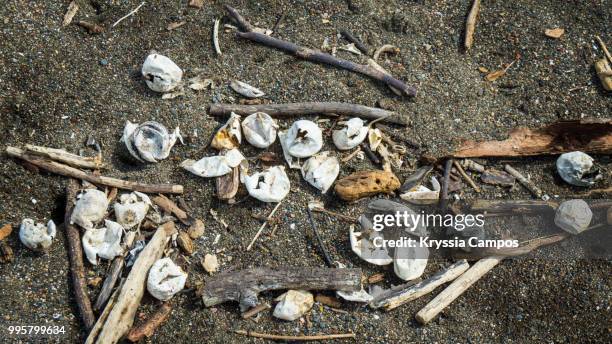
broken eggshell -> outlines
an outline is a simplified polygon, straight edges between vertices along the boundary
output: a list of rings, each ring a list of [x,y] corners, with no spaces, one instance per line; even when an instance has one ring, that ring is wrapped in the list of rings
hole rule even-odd
[[[338,130],[334,130],[332,134],[332,138],[335,145],[339,150],[348,150],[353,148],[360,144],[365,139],[367,135],[369,130],[367,126],[364,126],[364,121],[361,119],[356,117],[352,118],[345,123],[343,128]]]
[[[262,172],[258,172],[250,176],[246,176],[243,180],[249,194],[253,197],[264,202],[279,202],[286,197],[290,189],[290,182],[283,166],[274,166]]]
[[[322,152],[309,158],[302,166],[301,170],[303,178],[310,184],[325,194],[331,186],[339,174],[340,166],[337,158],[329,156],[330,152]]]
[[[238,80],[233,80],[230,84],[230,86],[233,90],[241,95],[246,97],[249,98],[257,98],[261,97],[265,95],[265,93],[257,88],[253,87],[246,83],[242,82]]]
[[[82,239],[83,249],[87,258],[92,265],[97,265],[97,257],[103,258],[109,260],[123,254],[123,249],[121,246],[121,239],[123,232],[123,226],[118,223],[109,220],[105,220],[105,227],[94,229],[87,229]]]
[[[190,172],[201,177],[206,177],[206,178],[223,176],[231,172],[233,168],[239,165],[246,170],[246,166],[247,162],[245,158],[238,149],[232,149],[222,153],[222,155],[207,157],[205,157],[197,161],[189,159],[182,162],[181,167]]]
[[[359,232],[355,232],[355,228],[351,224],[349,231],[350,242],[352,251],[362,259],[372,264],[381,266],[391,264],[393,260],[386,249],[382,247],[375,246],[374,241],[377,237],[381,237],[384,241],[384,236],[381,232],[372,230]],[[361,216],[359,220],[360,222],[365,221],[370,221]]]
[[[427,265],[429,253],[428,247],[420,245],[415,245],[414,247],[408,246],[395,247],[394,258],[394,271],[397,276],[403,280],[408,281],[418,278],[422,275]]]
[[[265,113],[261,112],[257,112],[246,117],[242,123],[242,130],[246,140],[252,145],[258,148],[268,148],[276,139],[278,126],[272,117]]]
[[[211,143],[212,147],[218,150],[231,149],[238,148],[241,143],[242,139],[241,127],[240,120],[240,116],[232,112],[230,117],[226,123],[216,132]]]
[[[289,152],[288,150],[286,138],[287,136],[287,131],[279,131],[278,134],[279,140],[281,144],[282,149],[284,158],[288,165],[290,169],[300,169],[301,167],[298,159],[293,157]]]
[[[585,153],[578,151],[563,154],[557,159],[556,166],[559,174],[563,180],[570,184],[578,186],[592,186],[597,180],[601,179],[601,175],[593,163],[594,159]]]
[[[91,229],[94,227],[94,223],[101,221],[104,217],[106,213],[108,205],[108,200],[105,193],[96,189],[88,189],[76,197],[78,198],[73,209],[70,220],[71,224],[76,224],[85,229]]]
[[[145,194],[135,191],[135,192],[123,194],[119,197],[119,201],[114,204],[115,217],[118,223],[122,225],[126,229],[130,229],[140,224],[144,220],[149,208],[152,204],[148,196]]]
[[[309,157],[319,152],[323,145],[322,134],[321,130],[314,122],[307,120],[299,120],[294,122],[287,132],[285,139],[285,143],[289,154],[294,157],[301,158]]]
[[[187,278],[187,274],[169,258],[164,258],[156,261],[151,268],[148,275],[147,284],[147,289],[150,294],[157,299],[163,301],[169,300],[174,295],[178,292],[183,289]]]
[[[180,84],[183,74],[183,72],[172,60],[165,56],[154,53],[147,56],[141,70],[143,76],[148,87],[153,91],[163,93],[171,91]]]
[[[123,135],[120,141],[124,143],[132,156],[140,162],[148,162],[155,163],[168,157],[170,153],[171,148],[175,145],[177,138],[183,142],[178,126],[171,135],[164,125],[154,121],[148,121],[141,124],[132,123],[127,120],[124,130]]]
[[[46,226],[42,223],[36,223],[31,219],[27,218],[22,220],[20,227],[19,236],[21,242],[30,249],[36,251],[44,251],[50,247],[54,238],[56,235],[56,224],[51,220],[49,220]]]
[[[370,149],[374,152],[375,152],[382,141],[382,134],[381,130],[377,128],[373,129],[371,127],[368,132],[368,141]]]

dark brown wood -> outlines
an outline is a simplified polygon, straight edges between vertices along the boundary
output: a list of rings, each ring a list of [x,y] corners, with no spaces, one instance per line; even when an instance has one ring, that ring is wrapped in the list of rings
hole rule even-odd
[[[126,338],[132,342],[137,342],[141,340],[145,337],[150,337],[158,327],[162,325],[169,317],[172,310],[172,306],[170,302],[164,302],[151,316],[151,317],[141,324],[131,329],[128,333]]]
[[[440,208],[444,211],[446,211],[448,200],[448,196],[450,183],[450,179],[451,171],[453,164],[453,159],[447,159],[444,170],[444,175],[441,193],[440,198]]]
[[[9,263],[13,261],[14,260],[14,256],[12,248],[9,246],[7,242],[3,240],[4,241],[0,241],[0,263]]]
[[[214,116],[228,116],[233,112],[239,115],[247,116],[256,112],[264,112],[274,117],[282,117],[312,115],[328,114],[360,117],[367,120],[374,120],[384,118],[382,121],[402,125],[407,125],[411,122],[407,116],[391,111],[354,104],[338,102],[302,102],[300,103],[263,104],[255,105],[223,104],[217,103],[211,104],[209,110],[210,114]]]
[[[257,268],[222,274],[216,276],[206,281],[202,297],[205,306],[210,307],[228,301],[238,301],[243,307],[255,307],[258,303],[258,293],[269,290],[292,289],[315,290],[327,290],[358,291],[361,287],[361,269],[339,269],[303,267],[280,267],[278,268]]]
[[[9,156],[20,159],[46,171],[67,177],[84,180],[97,185],[102,185],[146,193],[158,193],[183,194],[183,186],[170,184],[145,184],[138,182],[127,181],[110,177],[98,176],[92,173],[88,173],[79,169],[47,159],[48,158],[30,155],[18,148],[10,146],[6,148],[6,152]]]
[[[504,215],[547,214],[555,211],[559,204],[557,202],[538,200],[483,200],[479,199],[472,202],[470,209],[471,213],[487,213],[487,215]]]
[[[334,265],[333,261],[327,249],[325,244],[322,239],[320,235],[315,221],[312,215],[311,209],[308,207],[306,208],[309,220],[318,243],[320,249],[323,254],[326,263],[329,268],[333,267]]]
[[[226,4],[224,7],[228,12],[232,18],[236,21],[240,29],[244,30],[242,31],[250,32],[254,30],[254,27],[245,19],[240,14],[236,9]]]
[[[369,54],[369,50],[367,46],[353,35],[351,32],[345,29],[340,29],[340,34],[345,37],[348,41],[354,44],[362,53],[367,55]]]
[[[66,205],[64,221],[64,225],[66,232],[67,242],[73,289],[77,305],[84,326],[87,332],[92,328],[95,322],[95,318],[92,309],[90,300],[86,290],[85,270],[83,264],[83,260],[81,243],[79,231],[76,226],[72,225],[70,220],[75,203],[77,194],[80,187],[77,179],[69,178],[66,188]]]
[[[362,150],[363,150],[365,154],[372,162],[373,163],[377,165],[380,165],[381,163],[380,159],[378,158],[374,152],[370,149],[369,144],[364,142],[360,146]]]

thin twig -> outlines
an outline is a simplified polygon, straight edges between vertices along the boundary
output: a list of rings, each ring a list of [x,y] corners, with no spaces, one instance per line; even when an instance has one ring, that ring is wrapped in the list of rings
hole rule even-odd
[[[260,227],[258,231],[246,249],[248,251],[250,251],[252,247],[258,238],[261,234],[263,230],[276,211],[279,207],[281,205],[282,201],[278,203],[277,204],[270,213],[264,222]]]
[[[271,306],[267,303],[262,303],[258,305],[243,313],[242,316],[243,319],[247,319],[261,312],[271,308]]]
[[[334,266],[333,261],[330,256],[327,250],[317,229],[317,227],[312,215],[311,209],[307,206],[307,211],[309,219],[310,222],[314,233],[318,242],[320,248],[323,253],[326,262],[329,267],[333,267]]]
[[[218,36],[220,20],[219,19],[215,19],[213,29],[213,42],[216,53],[220,56],[222,55],[222,53],[220,49]]]
[[[367,55],[369,50],[367,46],[361,41],[357,38],[349,31],[345,29],[340,29],[340,34],[346,38],[349,42],[354,43],[357,48],[363,53]]]
[[[476,192],[480,193],[482,191],[481,190],[467,174],[464,170],[462,166],[456,161],[453,161],[453,163],[459,173],[464,179]]]
[[[476,22],[480,8],[480,0],[474,0],[470,11],[468,15],[466,23],[465,42],[465,49],[468,50],[472,47],[473,43],[473,38],[476,25]]]
[[[165,302],[147,319],[141,324],[132,328],[128,333],[126,337],[129,341],[133,342],[137,342],[141,340],[145,337],[149,337],[153,335],[154,331],[166,321],[170,315],[172,310],[172,304],[169,302]]]
[[[441,195],[440,198],[440,207],[444,212],[446,209],[448,198],[448,192],[449,188],[451,171],[453,164],[453,159],[448,159],[445,164],[444,172],[444,176]]]
[[[322,335],[300,336],[277,335],[248,331],[240,330],[236,330],[235,333],[238,334],[253,337],[273,340],[294,341],[314,341],[323,340],[340,339],[355,338],[355,333],[337,334]]]
[[[341,219],[345,221],[353,223],[358,223],[357,219],[349,216],[334,212],[323,208],[316,207],[311,209],[314,210],[312,211],[324,213]]]
[[[345,163],[351,160],[360,152],[361,152],[361,148],[359,147],[357,147],[354,151],[345,157],[340,160],[342,161],[340,162]]]
[[[144,0],[142,3],[133,10],[126,15],[122,17],[114,23],[111,27],[115,27],[117,25],[122,21],[131,16],[137,13],[137,11],[145,4]]]
[[[275,34],[279,25],[282,21],[284,19],[285,15],[283,12],[278,18],[275,23],[271,31],[272,31],[272,34]]]

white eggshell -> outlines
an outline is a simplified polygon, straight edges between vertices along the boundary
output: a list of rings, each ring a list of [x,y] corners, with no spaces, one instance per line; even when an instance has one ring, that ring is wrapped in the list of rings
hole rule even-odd
[[[163,93],[173,90],[182,81],[183,72],[172,60],[165,56],[157,54],[151,54],[147,56],[142,68],[141,72],[148,87],[153,91]]]
[[[147,284],[147,289],[150,294],[159,300],[164,301],[169,300],[174,295],[183,289],[187,278],[187,274],[169,258],[164,258],[156,261],[151,268],[148,275]]]
[[[76,224],[85,229],[92,229],[96,223],[102,220],[106,213],[108,205],[108,200],[105,193],[96,189],[88,189],[79,195],[74,208],[70,219],[71,223]]]
[[[21,242],[30,249],[36,251],[46,251],[51,245],[53,240],[56,235],[56,228],[55,224],[51,219],[46,226],[42,223],[35,223],[33,219],[25,218],[20,225],[19,237]]]

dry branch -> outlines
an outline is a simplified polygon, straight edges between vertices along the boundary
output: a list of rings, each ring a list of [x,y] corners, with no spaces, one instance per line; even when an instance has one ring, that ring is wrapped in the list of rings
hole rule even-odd
[[[416,95],[416,89],[393,77],[389,74],[380,71],[367,65],[362,65],[311,49],[299,46],[293,43],[272,37],[266,35],[258,32],[254,32],[252,27],[236,10],[226,4],[225,8],[234,19],[239,22],[240,26],[245,32],[236,32],[237,36],[271,47],[288,52],[299,58],[314,62],[326,64],[365,75],[382,82],[403,92],[403,94],[412,97]]]
[[[165,196],[160,194],[160,195],[151,198],[152,202],[163,209],[166,212],[174,214],[183,224],[190,225],[191,223],[190,219],[188,214],[183,210],[174,202]]]
[[[355,338],[355,334],[351,333],[341,334],[317,335],[305,336],[298,336],[278,335],[261,333],[249,331],[240,330],[236,330],[235,333],[247,336],[265,339],[275,340],[290,341],[316,341],[323,340],[342,339]]]
[[[258,268],[222,274],[214,277],[207,281],[203,293],[203,299],[205,306],[210,307],[228,301],[239,301],[242,306],[253,307],[258,304],[257,297],[260,292],[269,290],[292,289],[358,291],[361,285],[361,269],[336,269],[301,267],[285,267],[283,268]]]
[[[107,301],[111,295],[113,289],[123,270],[124,262],[124,258],[127,253],[131,247],[137,233],[133,231],[129,231],[125,236],[125,251],[124,255],[114,258],[112,263],[106,275],[103,285],[94,305],[94,309],[99,312],[105,305]]]
[[[543,191],[532,182],[525,177],[518,171],[509,165],[507,163],[504,167],[505,171],[507,172],[518,180],[520,184],[521,184],[527,189],[534,195],[539,198],[546,200],[550,198],[547,194],[546,196]]]
[[[394,288],[383,294],[378,296],[369,303],[370,307],[375,308],[385,307],[383,308],[388,311],[400,306],[410,301],[414,300],[431,292],[441,285],[451,281],[458,277],[468,269],[470,264],[465,260],[461,260],[440,271],[429,278],[416,284],[411,284],[408,286],[399,286]]]
[[[169,222],[159,227],[149,242],[137,258],[127,278],[120,291],[116,301],[105,322],[95,343],[117,343],[121,337],[125,335],[132,326],[137,309],[143,296],[148,272],[153,263],[161,257],[169,239],[176,231],[175,227],[173,222]]]
[[[80,315],[86,330],[89,331],[93,326],[95,322],[95,318],[87,292],[85,277],[85,270],[83,264],[83,260],[80,236],[79,231],[74,225],[72,225],[70,220],[75,203],[78,190],[80,186],[77,180],[70,178],[66,187],[66,207],[64,221],[65,226],[72,280],[73,287],[76,300]]]
[[[147,193],[168,193],[179,194],[183,193],[183,186],[170,184],[146,184],[135,182],[127,181],[109,177],[94,175],[67,165],[56,162],[49,159],[28,154],[19,148],[7,146],[6,152],[9,156],[20,159],[30,164],[49,172],[68,177],[84,180],[94,184],[107,186]]]
[[[408,116],[386,110],[354,104],[337,102],[304,102],[302,103],[268,104],[252,105],[224,104],[211,104],[210,109],[210,114],[214,116],[228,116],[233,112],[239,115],[249,115],[256,112],[264,112],[274,117],[280,117],[327,114],[350,116],[354,116],[369,120],[374,120],[384,118],[383,121],[407,126],[410,122]]]
[[[455,151],[451,156],[460,158],[481,157],[511,157],[559,154],[578,150],[586,153],[607,154],[612,154],[612,119],[602,120],[581,120],[559,121],[538,129],[530,129],[522,127],[517,128],[510,132],[508,139],[501,141],[489,141],[481,142],[467,141],[462,144],[459,150]]]
[[[64,150],[26,144],[25,146],[27,153],[34,153],[32,154],[43,156],[53,160],[58,161],[77,168],[96,169],[104,168],[104,166],[99,155],[95,157],[84,157],[70,153]]]
[[[170,302],[165,302],[158,308],[156,312],[152,314],[150,318],[143,323],[138,326],[131,329],[126,337],[129,341],[133,342],[137,342],[146,337],[150,337],[158,327],[162,325],[166,321],[170,315],[172,310],[172,306]]]
[[[558,202],[538,200],[480,200],[480,199],[472,202],[470,209],[471,213],[486,213],[488,215],[515,215],[540,214],[554,212],[558,206]]]
[[[473,43],[473,38],[476,25],[476,22],[480,8],[480,0],[474,0],[466,21],[465,42],[465,47],[467,51],[472,47]]]
[[[271,306],[270,305],[266,303],[263,303],[258,305],[243,313],[242,316],[243,319],[247,319],[261,312],[271,308]]]

